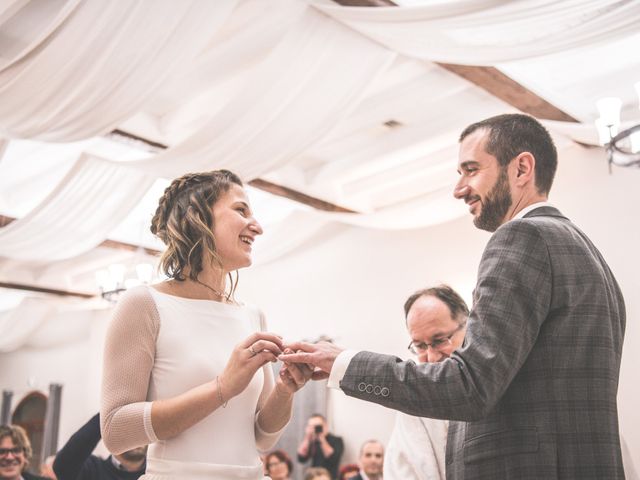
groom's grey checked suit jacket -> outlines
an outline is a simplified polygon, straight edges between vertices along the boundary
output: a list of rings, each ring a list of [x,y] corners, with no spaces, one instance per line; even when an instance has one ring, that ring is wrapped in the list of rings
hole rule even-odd
[[[443,363],[418,365],[386,355],[360,351],[350,362],[340,386],[346,394],[418,416],[451,419],[446,457],[447,479],[624,479],[619,439],[616,397],[625,321],[624,301],[616,281],[601,255],[588,238],[555,208],[545,205],[501,226],[489,240],[481,261],[464,345]]]

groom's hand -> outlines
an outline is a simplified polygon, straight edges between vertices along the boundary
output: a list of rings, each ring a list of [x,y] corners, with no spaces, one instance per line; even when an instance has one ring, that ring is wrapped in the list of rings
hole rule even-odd
[[[323,379],[328,377],[336,358],[344,349],[328,342],[322,341],[314,344],[303,342],[294,342],[285,346],[297,353],[282,354],[277,358],[286,363],[305,363],[315,368],[312,378],[315,380]]]

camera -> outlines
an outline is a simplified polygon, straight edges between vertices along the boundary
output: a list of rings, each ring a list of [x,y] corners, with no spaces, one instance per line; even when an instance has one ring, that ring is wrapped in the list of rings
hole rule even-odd
[[[315,425],[314,430],[315,434],[318,434],[322,433],[323,429],[322,425]]]

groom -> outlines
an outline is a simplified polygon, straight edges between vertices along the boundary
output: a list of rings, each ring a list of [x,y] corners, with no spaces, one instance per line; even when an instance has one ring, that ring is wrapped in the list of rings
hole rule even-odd
[[[625,307],[621,292],[606,262],[589,238],[547,201],[557,166],[557,152],[548,131],[532,117],[519,114],[499,115],[471,125],[461,133],[458,169],[460,177],[453,194],[468,205],[476,227],[493,233],[482,256],[464,344],[444,362],[419,364],[387,355],[346,350],[327,343],[311,344],[299,342],[289,346],[298,353],[280,356],[284,362],[304,362],[317,367],[316,378],[329,377],[329,386],[342,389],[347,395],[373,402],[413,415],[451,420],[447,445],[446,466],[448,479],[585,479],[624,478],[620,448],[616,398],[625,322]]]

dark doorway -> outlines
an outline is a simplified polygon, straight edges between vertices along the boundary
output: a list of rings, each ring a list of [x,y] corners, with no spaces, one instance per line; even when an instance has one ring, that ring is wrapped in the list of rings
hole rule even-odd
[[[12,418],[12,423],[19,425],[26,430],[32,445],[33,453],[32,459],[27,470],[33,473],[37,473],[42,459],[42,452],[44,436],[44,430],[47,402],[47,396],[40,392],[34,391],[27,394],[20,402],[14,411]]]

